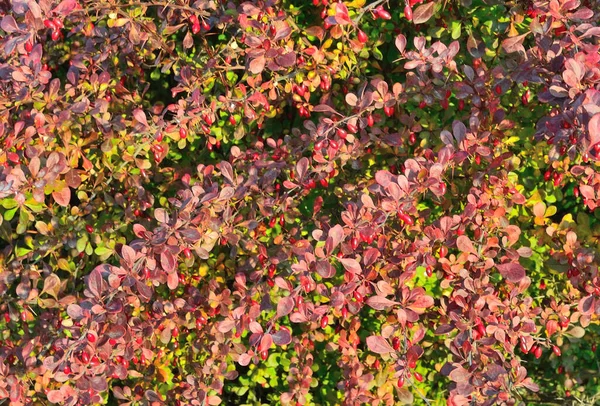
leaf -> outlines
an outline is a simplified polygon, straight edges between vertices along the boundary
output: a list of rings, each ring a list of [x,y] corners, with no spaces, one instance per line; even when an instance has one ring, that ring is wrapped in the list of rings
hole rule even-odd
[[[285,328],[281,328],[280,330],[272,334],[273,341],[275,344],[280,346],[287,345],[292,342],[291,341],[291,336],[290,332],[286,329]]]
[[[457,368],[455,368],[451,373],[450,371],[449,378],[453,381],[459,383],[466,382],[470,378],[471,374],[463,367],[459,365]]]
[[[42,293],[46,293],[52,296],[56,299],[58,300],[58,296],[60,288],[60,278],[55,274],[49,274],[45,279]]]
[[[46,395],[48,401],[52,403],[62,403],[65,399],[65,394],[59,390],[50,390]]]
[[[523,266],[518,263],[505,263],[507,264],[502,264],[495,266],[503,277],[510,282],[514,283],[518,283],[522,279],[525,277],[525,270]]]
[[[340,261],[346,270],[352,273],[356,274],[360,274],[362,271],[360,264],[354,259],[350,258],[341,258]]]
[[[413,24],[421,24],[426,22],[432,17],[435,8],[436,2],[429,2],[416,8],[413,13]]]
[[[270,348],[273,343],[273,340],[271,334],[267,333],[266,332],[261,339],[260,344],[258,350],[261,351],[266,351]]]
[[[61,206],[63,207],[67,207],[69,205],[71,197],[71,192],[69,187],[65,185],[65,186],[60,189],[61,190],[56,190],[52,192],[52,196],[56,202],[57,203]]]
[[[264,69],[266,62],[266,58],[263,56],[259,56],[251,61],[249,65],[249,69],[253,74],[257,74],[261,73]]]
[[[385,309],[394,305],[399,304],[398,302],[388,299],[382,296],[376,295],[378,296],[372,296],[367,299],[366,302],[367,305],[376,310],[385,310]]]
[[[472,241],[467,236],[463,235],[459,236],[456,242],[457,246],[458,249],[463,252],[476,254],[477,252],[474,247]]]
[[[402,53],[403,53],[405,49],[407,44],[407,40],[405,36],[403,34],[399,34],[396,38],[395,41],[395,45],[399,52]]]
[[[99,267],[96,267],[90,274],[87,278],[87,287],[89,291],[94,297],[99,298],[102,296],[104,289],[105,284]]]
[[[585,331],[582,327],[578,326],[575,326],[570,330],[565,333],[575,338],[581,338],[585,335]]]
[[[530,32],[517,36],[505,39],[502,43],[502,46],[505,52],[510,53],[516,52],[520,52],[525,53],[525,50],[522,44],[524,40],[529,33]]]
[[[136,120],[145,127],[148,127],[148,124],[146,116],[143,110],[139,108],[133,111],[133,115]]]
[[[176,265],[176,260],[174,255],[169,251],[163,251],[161,254],[160,258],[161,266],[165,272],[169,273],[173,273],[175,269]]]
[[[590,143],[590,147],[600,142],[600,113],[596,113],[590,120],[588,124],[588,128],[591,142]]]
[[[387,340],[380,336],[369,336],[366,340],[367,345],[370,351],[379,354],[386,354],[395,351],[388,342]]]
[[[69,14],[74,10],[77,5],[77,4],[76,0],[63,0],[57,7],[52,10],[55,14],[61,15],[65,16]]]
[[[293,309],[295,305],[294,300],[291,296],[287,296],[280,299],[277,305],[277,316],[278,318],[283,317],[289,314]]]
[[[321,260],[323,261],[318,261],[316,264],[316,271],[321,277],[325,278],[329,278],[333,277],[336,273],[336,271],[334,267],[326,260]]]
[[[11,15],[5,15],[0,23],[0,28],[6,32],[6,33],[10,34],[14,32],[19,31],[19,28],[13,16]]]

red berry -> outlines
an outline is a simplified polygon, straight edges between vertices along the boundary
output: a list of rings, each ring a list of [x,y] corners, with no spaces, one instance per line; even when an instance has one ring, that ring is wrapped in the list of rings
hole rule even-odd
[[[323,178],[321,180],[320,178],[320,183],[323,188],[327,188],[329,184],[327,180],[328,179]]]
[[[267,359],[268,357],[268,351],[266,350],[260,352],[260,356],[263,361]]]
[[[394,350],[398,350],[400,347],[400,339],[398,337],[394,337],[392,340],[392,346]]]
[[[408,21],[412,21],[413,19],[413,13],[412,8],[408,5],[406,5],[404,9],[404,13],[406,18]]]
[[[353,134],[357,132],[358,130],[357,126],[349,123],[348,125],[347,123],[347,128],[348,132]]]
[[[413,132],[411,132],[409,136],[409,142],[412,146],[413,145],[416,143],[416,134]]]
[[[367,117],[367,124],[369,127],[373,127],[374,123],[374,119],[372,115],[370,113]]]
[[[539,289],[541,290],[545,290],[546,288],[546,284],[544,280],[542,280],[541,282],[540,280]]]
[[[51,34],[51,39],[54,41],[58,40],[60,37],[60,31],[56,30],[53,30]]]
[[[390,117],[394,115],[395,110],[393,106],[385,106],[384,109],[384,114],[388,117]]]
[[[347,138],[347,134],[346,130],[345,130],[341,128],[337,128],[336,132],[339,137],[345,140]]]
[[[410,360],[408,364],[408,367],[412,369],[414,369],[416,366],[416,361],[414,360]]]
[[[539,359],[542,355],[543,351],[542,347],[537,347],[534,352],[534,355],[536,359]]]
[[[184,128],[180,128],[179,131],[179,135],[181,139],[186,139],[187,137],[187,130]]]
[[[183,253],[185,257],[185,258],[190,259],[192,257],[192,253],[190,249],[186,247],[186,248],[183,249]]]
[[[398,388],[402,388],[404,384],[405,379],[402,375],[398,380],[397,384]]]
[[[72,373],[72,371],[70,367],[70,365],[69,367],[68,365],[64,367],[63,372],[68,375]]]
[[[360,30],[358,32],[358,38],[359,42],[363,43],[363,44],[367,42],[368,41],[368,37],[366,33],[364,31]]]
[[[357,291],[354,291],[353,294],[354,298],[357,302],[362,303],[363,299],[363,297],[361,293]]]
[[[87,340],[91,343],[94,343],[96,341],[96,337],[93,333],[89,332],[89,334],[88,332],[86,336]]]
[[[88,233],[92,233],[94,230],[94,228],[90,225],[89,224],[85,226],[86,229]]]
[[[85,351],[83,351],[80,356],[81,361],[85,364],[89,363],[90,359],[90,355]]]
[[[421,382],[423,381],[423,377],[420,373],[416,372],[414,372],[414,376],[417,381]]]
[[[552,349],[553,353],[558,357],[560,357],[562,353],[561,352],[560,348],[558,346],[554,345],[553,344]]]
[[[328,318],[326,315],[322,317],[320,323],[321,328],[325,329],[328,325]]]
[[[439,254],[440,258],[444,258],[446,257],[448,253],[448,248],[444,245],[439,248]]]
[[[358,238],[357,237],[353,237],[350,242],[351,246],[352,249],[355,250],[358,248],[359,242]]]
[[[495,86],[495,90],[496,94],[500,95],[502,92],[502,88],[499,84]]]
[[[390,13],[381,6],[379,6],[375,9],[375,13],[376,12],[378,17],[384,20],[389,20],[392,18]]]
[[[458,103],[458,107],[459,111],[462,111],[464,109],[465,105],[465,102],[462,98]]]
[[[231,115],[229,117],[229,121],[231,125],[236,125],[237,123],[236,118],[235,120],[235,116]]]
[[[194,35],[199,33],[201,30],[201,26],[199,22],[194,22],[192,26],[192,32]]]
[[[25,48],[26,52],[31,52],[33,48],[33,43],[31,41],[27,41],[25,44]]]

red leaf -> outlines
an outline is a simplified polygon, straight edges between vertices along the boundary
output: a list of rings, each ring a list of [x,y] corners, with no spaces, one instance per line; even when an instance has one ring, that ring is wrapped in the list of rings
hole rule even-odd
[[[52,192],[52,195],[54,199],[59,205],[63,207],[67,207],[69,204],[71,196],[71,192],[69,187],[65,186],[60,190]]]
[[[346,270],[352,273],[359,274],[362,272],[361,266],[360,265],[355,259],[349,258],[341,258],[340,261]]]
[[[523,266],[518,263],[507,263],[505,264],[501,264],[496,266],[498,270],[503,277],[510,282],[514,283],[518,283],[522,279],[525,277],[525,270]]]
[[[413,13],[413,24],[421,24],[427,22],[433,15],[436,3],[437,2],[429,2],[422,5],[415,9]]]
[[[249,70],[254,74],[258,74],[262,72],[265,66],[266,62],[266,60],[264,56],[259,56],[251,61],[249,65]]]
[[[269,350],[269,349],[273,343],[273,340],[271,334],[264,334],[262,338],[261,339],[260,344],[258,348],[258,351],[265,351]]]
[[[457,382],[459,383],[468,381],[471,375],[466,369],[459,365],[457,368],[455,368],[451,373],[450,371],[449,377],[452,381]]]
[[[600,142],[600,113],[596,113],[590,120],[588,124],[588,128],[591,142],[590,143],[590,148],[599,142]]]
[[[293,298],[289,296],[280,299],[277,305],[277,317],[283,317],[289,314],[293,309],[295,304]]]
[[[471,253],[476,254],[477,252],[474,247],[471,241],[467,236],[463,235],[459,236],[456,243],[459,250],[466,253]]]
[[[387,340],[380,336],[371,336],[366,338],[366,342],[369,349],[371,351],[378,354],[386,354],[395,351],[392,347],[387,341]]]
[[[321,277],[326,278],[330,278],[334,276],[336,272],[335,268],[327,261],[325,260],[321,260],[323,261],[318,261],[316,264],[316,271]]]
[[[399,303],[386,298],[382,296],[371,296],[366,300],[366,304],[372,308],[376,310],[383,310],[394,305],[399,304]]]

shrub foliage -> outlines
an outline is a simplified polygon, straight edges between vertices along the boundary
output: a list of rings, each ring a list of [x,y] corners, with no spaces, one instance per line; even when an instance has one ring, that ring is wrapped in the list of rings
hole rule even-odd
[[[15,405],[172,404],[392,405],[400,403],[466,405],[512,404],[574,399],[591,404],[600,390],[596,352],[599,313],[600,175],[600,3],[596,0],[410,0],[344,1],[312,0],[197,1],[17,0],[0,2],[0,298],[0,399]]]

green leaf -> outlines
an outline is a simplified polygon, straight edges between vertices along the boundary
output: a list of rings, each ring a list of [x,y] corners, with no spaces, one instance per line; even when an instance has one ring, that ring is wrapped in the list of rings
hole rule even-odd
[[[452,39],[456,40],[456,39],[460,38],[461,34],[461,30],[462,26],[461,22],[455,21],[454,20],[451,24],[451,35]]]

